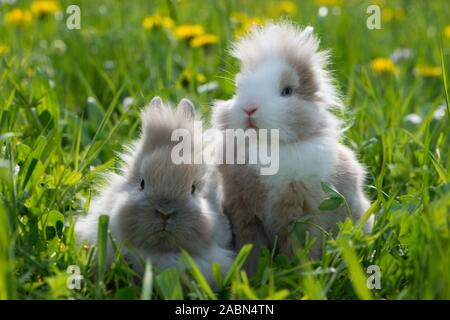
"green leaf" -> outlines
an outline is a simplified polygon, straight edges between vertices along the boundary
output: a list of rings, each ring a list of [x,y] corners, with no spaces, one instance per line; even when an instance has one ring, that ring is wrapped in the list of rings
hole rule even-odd
[[[119,300],[131,300],[135,299],[138,294],[138,289],[136,288],[121,288],[117,290],[114,295],[114,299]]]
[[[168,268],[159,274],[155,277],[155,281],[161,294],[163,299],[174,300],[179,300],[183,299],[183,294],[180,281],[180,276],[176,268]]]
[[[444,57],[444,53],[442,47],[440,51],[440,55],[441,59],[442,77],[444,89],[445,98],[447,110],[448,121],[450,121],[450,104],[449,91],[447,79],[445,63]]]
[[[321,182],[322,190],[329,196],[321,202],[319,206],[319,210],[325,211],[329,211],[334,210],[340,207],[345,203],[345,199],[344,197],[331,183],[327,182]]]
[[[435,168],[437,172],[439,177],[444,184],[447,183],[448,179],[448,175],[445,169],[433,156],[430,151],[430,156],[432,163]]]
[[[45,229],[46,235],[46,240],[52,240],[56,235],[56,231],[55,227],[49,226],[48,225]]]
[[[342,196],[338,191],[331,183],[327,182],[321,182],[321,186],[323,191],[329,195],[334,196]]]
[[[13,266],[14,265],[13,256],[13,251],[10,231],[9,230],[9,221],[7,213],[4,207],[2,202],[0,200],[0,300],[13,299],[15,296],[15,274]]]
[[[288,226],[288,231],[298,242],[301,246],[304,246],[306,242],[306,239],[307,225],[313,216],[311,214],[307,214],[297,219],[296,222],[292,223]]]
[[[350,244],[350,239],[346,236],[340,238],[339,243],[341,250],[349,272],[350,280],[357,294],[360,299],[368,300],[373,299],[372,295],[370,291],[367,287],[365,275],[361,266],[358,260],[358,257],[353,249]]]
[[[203,275],[193,259],[192,258],[186,251],[182,251],[181,255],[188,263],[190,267],[189,270],[193,277],[197,282],[202,290],[205,292],[209,299],[216,299],[216,297],[213,292],[210,286]]]
[[[152,296],[153,284],[153,276],[152,267],[150,259],[147,259],[145,265],[145,269],[142,286],[141,296],[141,300],[151,300]]]
[[[222,286],[222,276],[221,267],[219,263],[215,262],[212,265],[212,273],[215,280],[219,288],[223,287]]]
[[[98,277],[99,285],[102,287],[106,270],[107,252],[108,226],[109,220],[109,216],[105,215],[101,215],[99,218],[98,227],[98,250],[97,254],[98,254],[97,258],[98,266]]]
[[[321,202],[319,206],[319,210],[324,211],[329,211],[334,210],[340,207],[344,204],[344,199],[340,197],[333,197],[335,196],[327,198]]]
[[[224,286],[225,286],[230,283],[231,279],[237,274],[238,274],[240,270],[245,262],[252,249],[252,244],[247,244],[243,246],[233,262],[224,280],[223,285]]]
[[[45,213],[42,217],[42,221],[43,221],[45,226],[49,226],[56,227],[58,221],[63,222],[64,222],[65,218],[64,215],[57,210],[52,210],[46,214]]]
[[[67,176],[64,183],[68,186],[71,186],[76,184],[81,180],[82,176],[81,172],[77,172],[73,171]]]

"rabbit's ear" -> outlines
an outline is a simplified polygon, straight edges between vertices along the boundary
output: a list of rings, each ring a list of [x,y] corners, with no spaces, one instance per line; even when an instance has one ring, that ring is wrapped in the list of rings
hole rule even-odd
[[[314,27],[309,25],[309,26],[306,27],[303,31],[303,32],[306,36],[310,36],[313,35],[314,31]]]
[[[183,98],[179,103],[177,108],[177,112],[182,115],[188,119],[190,119],[194,118],[195,114],[195,109],[193,104],[189,99]]]
[[[141,120],[144,133],[146,128],[151,127],[150,123],[155,116],[159,114],[163,111],[163,103],[162,99],[158,96],[155,96],[148,105],[144,106],[146,107],[141,110]]]
[[[150,108],[161,108],[163,106],[163,102],[161,98],[159,96],[155,96],[151,101],[149,105]]]

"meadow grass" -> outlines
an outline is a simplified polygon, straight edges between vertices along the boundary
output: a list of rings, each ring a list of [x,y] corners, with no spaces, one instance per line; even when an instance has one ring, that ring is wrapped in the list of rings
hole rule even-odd
[[[383,17],[380,31],[366,28],[368,1],[199,1],[115,1],[111,0],[81,1],[57,1],[60,12],[55,14],[35,7],[29,22],[27,16],[14,22],[8,14],[15,8],[6,2],[0,5],[0,299],[139,299],[266,299],[450,299],[450,134],[448,73],[450,61],[450,7],[446,1],[376,1],[382,8]],[[249,248],[241,251],[228,275],[222,278],[216,265],[217,290],[213,290],[194,266],[184,274],[173,269],[160,272],[147,263],[143,283],[117,253],[111,268],[105,265],[103,253],[108,235],[106,220],[99,231],[103,239],[94,253],[75,247],[73,225],[76,216],[86,212],[91,198],[97,193],[95,185],[100,173],[116,168],[115,153],[139,134],[139,111],[155,94],[173,102],[188,96],[208,123],[213,99],[230,99],[234,89],[232,80],[239,67],[227,51],[231,41],[240,35],[250,23],[285,17],[301,25],[313,25],[321,40],[321,47],[331,49],[334,73],[347,107],[340,115],[347,125],[344,143],[354,149],[367,169],[367,192],[373,204],[365,216],[374,215],[376,223],[371,234],[365,235],[349,220],[341,223],[339,235],[326,238],[325,253],[321,261],[310,261],[306,258],[310,241],[302,230],[302,223],[293,231],[302,245],[293,260],[266,250],[260,260],[257,276],[250,278],[241,269]],[[189,40],[174,37],[174,28],[184,24],[200,24],[206,32],[218,37],[217,43],[193,48]],[[65,7],[76,3],[81,9],[81,30],[67,30]],[[67,267],[78,265],[84,278],[80,291],[67,288]],[[366,267],[377,265],[381,271],[381,289],[369,290],[366,285]],[[25,12],[33,2],[18,0],[15,5]],[[144,19],[157,13],[171,19],[164,22],[149,17],[145,28]]]

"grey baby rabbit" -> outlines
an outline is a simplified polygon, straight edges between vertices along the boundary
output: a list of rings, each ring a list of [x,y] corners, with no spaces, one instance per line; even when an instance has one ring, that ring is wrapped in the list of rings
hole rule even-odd
[[[122,155],[123,164],[120,174],[111,173],[108,177],[108,184],[92,202],[87,216],[79,218],[75,226],[78,243],[96,244],[97,238],[98,217],[104,213],[110,217],[110,229],[113,236],[119,244],[124,243],[123,256],[131,261],[137,272],[144,272],[139,257],[150,258],[153,265],[163,269],[179,265],[180,250],[184,249],[190,254],[208,280],[212,282],[211,263],[218,262],[221,266],[222,272],[226,272],[233,260],[233,253],[229,248],[231,240],[231,231],[227,217],[219,210],[220,188],[211,168],[203,164],[174,164],[171,157],[172,149],[178,142],[171,140],[172,132],[176,129],[188,130],[192,138],[190,143],[193,151],[201,143],[202,137],[193,134],[194,118],[194,107],[188,99],[181,100],[176,111],[164,105],[159,97],[155,97],[141,113],[142,123],[142,132],[140,138],[131,145],[128,152]],[[109,245],[109,262],[113,258],[112,245]]]
[[[341,102],[330,75],[325,68],[328,62],[328,52],[319,51],[319,42],[312,32],[312,28],[301,29],[286,22],[257,27],[233,45],[232,55],[240,61],[241,68],[236,78],[236,93],[230,100],[216,102],[213,112],[213,126],[219,130],[232,129],[279,129],[279,171],[273,175],[259,175],[258,165],[241,165],[223,164],[218,166],[223,181],[224,193],[223,204],[225,213],[229,216],[236,238],[237,249],[248,243],[253,243],[255,248],[248,259],[247,270],[251,272],[255,271],[261,246],[273,247],[276,236],[279,250],[291,256],[293,252],[288,226],[306,215],[311,217],[307,224],[307,230],[318,239],[310,252],[313,258],[321,257],[322,229],[330,232],[337,231],[337,223],[348,217],[345,208],[329,211],[319,211],[318,206],[325,197],[320,182],[330,182],[346,197],[354,220],[358,220],[369,207],[369,202],[363,192],[364,169],[350,149],[339,143],[339,120],[328,110],[333,107],[340,106]],[[365,225],[365,231],[371,230],[372,220]]]

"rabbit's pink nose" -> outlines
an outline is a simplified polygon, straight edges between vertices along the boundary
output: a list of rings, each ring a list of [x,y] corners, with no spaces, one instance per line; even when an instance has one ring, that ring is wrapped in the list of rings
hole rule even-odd
[[[243,110],[249,117],[253,115],[257,110],[258,108],[254,106],[250,106],[243,109]]]

